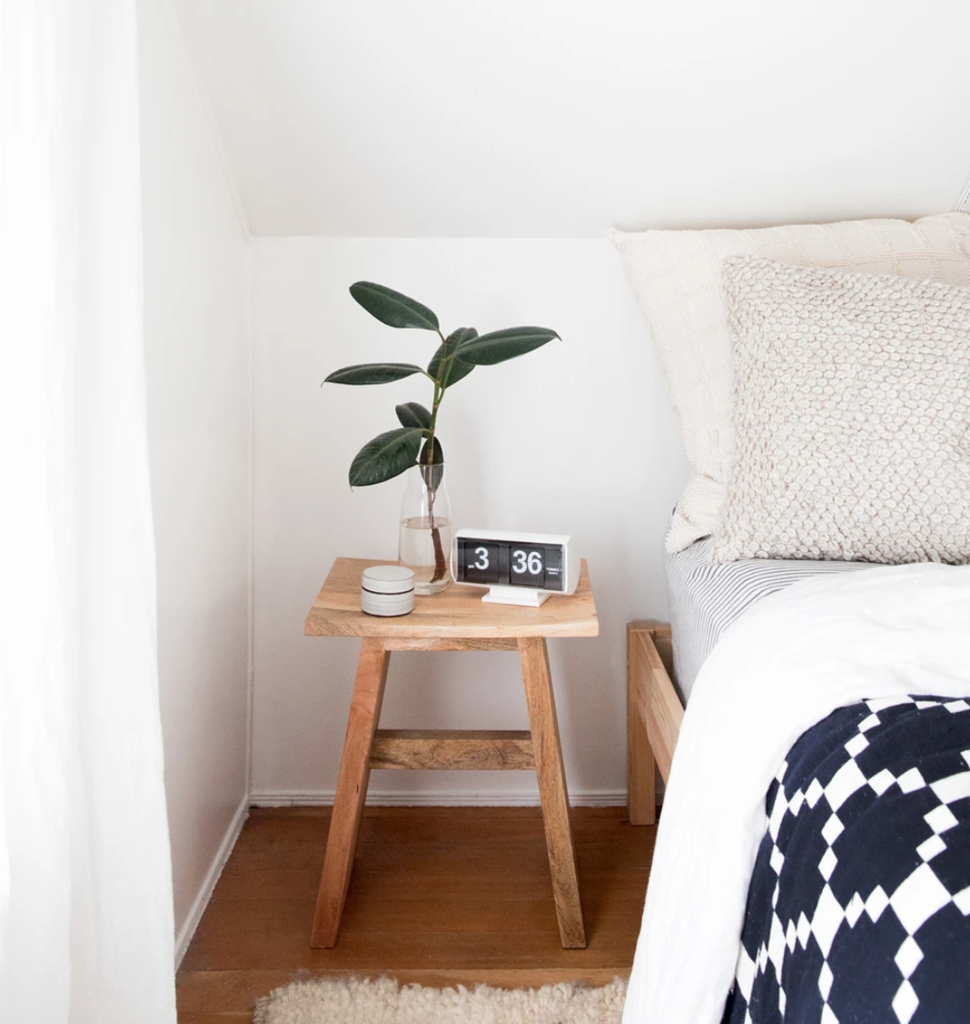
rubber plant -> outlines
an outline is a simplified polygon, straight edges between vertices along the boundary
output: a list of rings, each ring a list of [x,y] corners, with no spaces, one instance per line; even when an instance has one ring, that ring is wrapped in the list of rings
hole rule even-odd
[[[479,366],[494,365],[527,353],[560,336],[552,329],[530,326],[508,328],[479,335],[476,329],[462,326],[445,337],[435,313],[423,304],[399,292],[375,283],[360,281],[349,287],[352,298],[377,320],[393,328],[422,330],[437,335],[438,344],[425,369],[415,363],[391,362],[354,364],[332,372],[324,382],[355,386],[385,384],[418,374],[426,376],[434,388],[430,409],[416,401],[397,405],[395,410],[400,426],[380,434],[363,446],[350,464],[349,481],[352,487],[374,485],[396,477],[413,466],[423,464],[435,467],[428,475],[429,522],[435,554],[435,571],[432,582],[443,579],[447,571],[447,559],[433,515],[434,495],[444,473],[444,453],[436,431],[438,415],[445,393]]]

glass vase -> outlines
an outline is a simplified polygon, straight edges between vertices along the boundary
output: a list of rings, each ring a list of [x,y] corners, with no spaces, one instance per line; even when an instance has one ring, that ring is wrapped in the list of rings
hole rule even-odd
[[[399,562],[415,572],[415,594],[434,594],[444,589],[450,579],[449,564],[453,532],[450,500],[444,480],[444,464],[420,464],[406,471],[406,487],[401,506],[399,534]]]

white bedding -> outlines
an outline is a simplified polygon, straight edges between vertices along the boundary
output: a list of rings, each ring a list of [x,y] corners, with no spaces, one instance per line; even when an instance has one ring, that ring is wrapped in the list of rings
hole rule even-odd
[[[666,794],[641,929],[622,1024],[718,1024],[734,976],[749,879],[765,825],[764,796],[788,750],[802,732],[837,708],[862,699],[920,694],[970,696],[970,568],[920,564],[804,580],[760,602],[726,631],[698,675],[680,733]]]

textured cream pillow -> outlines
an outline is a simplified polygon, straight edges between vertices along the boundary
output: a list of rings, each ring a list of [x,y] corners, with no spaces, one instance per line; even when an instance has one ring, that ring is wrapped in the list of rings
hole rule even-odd
[[[677,551],[713,531],[722,507],[733,456],[731,349],[720,268],[725,257],[747,254],[772,258],[790,264],[820,266],[933,280],[970,287],[970,214],[949,213],[911,222],[887,219],[742,230],[612,232],[612,240],[622,255],[626,271],[649,325],[692,472],[667,536],[667,551]]]
[[[735,257],[724,262],[724,282],[733,344],[735,461],[721,524],[713,535],[712,556],[719,561],[756,557],[834,559],[894,563],[937,561],[959,564],[970,563],[970,289],[930,282],[790,266],[761,258]]]

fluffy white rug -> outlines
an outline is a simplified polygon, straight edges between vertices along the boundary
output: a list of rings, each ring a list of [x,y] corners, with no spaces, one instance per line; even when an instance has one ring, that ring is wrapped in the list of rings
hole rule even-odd
[[[275,991],[257,1004],[253,1024],[620,1024],[627,984],[618,978],[604,988],[562,983],[535,989],[504,990],[484,985],[468,988],[460,986],[441,990],[415,985],[400,986],[392,979],[364,980],[351,978],[338,980],[322,979],[295,983]]]

